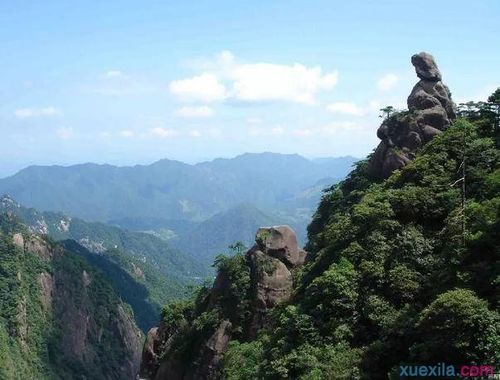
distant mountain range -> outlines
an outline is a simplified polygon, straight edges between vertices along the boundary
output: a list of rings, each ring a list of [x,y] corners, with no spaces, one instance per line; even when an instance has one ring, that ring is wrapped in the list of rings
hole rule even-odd
[[[214,251],[218,251],[241,237],[253,236],[254,232],[249,230],[265,224],[292,224],[297,229],[299,237],[305,238],[305,229],[323,190],[343,178],[357,159],[352,157],[330,158],[310,160],[300,156],[270,153],[252,154],[247,153],[231,159],[218,159],[193,165],[165,159],[149,165],[139,165],[131,167],[119,167],[108,165],[84,164],[65,167],[61,166],[31,166],[10,177],[0,179],[0,194],[8,194],[23,205],[45,211],[55,211],[86,220],[102,222],[137,231],[147,231],[165,240],[171,240],[174,246],[189,251],[197,256],[210,258]]]

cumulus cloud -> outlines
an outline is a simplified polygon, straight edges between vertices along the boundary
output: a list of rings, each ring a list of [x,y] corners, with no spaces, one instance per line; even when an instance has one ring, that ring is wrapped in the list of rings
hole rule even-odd
[[[211,102],[226,99],[226,90],[225,86],[221,84],[216,76],[208,73],[205,73],[198,76],[186,79],[172,81],[169,86],[170,92],[183,100],[192,101],[196,101]]]
[[[182,100],[207,102],[211,101],[232,100],[247,102],[285,101],[306,104],[314,104],[316,93],[333,89],[338,82],[338,73],[335,71],[324,73],[320,66],[308,67],[299,63],[286,65],[263,62],[251,63],[239,63],[231,52],[225,51],[216,56],[215,60],[205,62],[199,66],[204,72],[191,78],[172,81],[169,87],[171,92]]]
[[[176,116],[186,118],[207,118],[213,116],[216,112],[211,108],[207,106],[186,106],[180,108],[175,112]]]
[[[378,88],[382,91],[388,91],[394,88],[398,82],[399,80],[398,76],[394,74],[390,73],[385,75],[378,79],[377,84]]]
[[[232,96],[237,100],[253,102],[266,101],[286,101],[310,104],[314,103],[315,94],[322,90],[330,90],[336,85],[338,78],[337,72],[323,74],[320,67],[309,68],[300,64],[295,64],[291,66],[281,65],[266,63],[257,63],[253,64],[246,64],[237,66],[232,72],[231,76],[233,80],[232,91]]]
[[[19,119],[24,119],[42,117],[48,117],[59,116],[63,114],[58,108],[51,106],[47,107],[23,108],[18,109],[14,111],[14,115]]]
[[[178,132],[172,129],[164,128],[160,127],[156,127],[151,130],[151,135],[162,138],[168,138],[177,136]]]
[[[361,116],[365,114],[365,110],[361,107],[357,106],[355,103],[349,102],[337,102],[331,104],[327,106],[327,110],[335,114],[341,114],[348,115]]]

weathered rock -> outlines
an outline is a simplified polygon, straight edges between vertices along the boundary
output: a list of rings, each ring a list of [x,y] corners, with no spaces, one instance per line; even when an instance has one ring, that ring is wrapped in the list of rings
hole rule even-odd
[[[24,239],[21,233],[15,233],[13,236],[13,243],[18,247],[22,249],[24,249]]]
[[[432,55],[425,52],[422,52],[411,57],[411,61],[414,66],[416,70],[417,76],[422,79],[440,81],[441,79],[441,74],[438,68]]]
[[[220,363],[231,337],[231,332],[232,324],[227,320],[223,320],[213,334],[202,347],[198,356],[199,358],[199,364],[196,366],[189,367],[184,378],[189,379],[197,379],[216,380],[221,378],[220,369]]]
[[[160,338],[159,331],[159,327],[153,327],[148,331],[146,339],[143,348],[141,361],[140,378],[151,378],[156,372],[159,366],[157,351],[159,348]]]
[[[292,279],[292,274],[286,265],[281,261],[262,252],[257,245],[248,251],[247,255],[251,264],[251,275],[254,292],[252,304],[252,319],[247,333],[251,337],[255,337],[258,331],[266,324],[269,311],[280,302],[287,299],[291,294],[293,282]]]
[[[39,237],[35,235],[31,235],[26,239],[24,243],[24,247],[25,251],[35,254],[41,258],[47,261],[51,259],[53,255],[57,253],[57,251],[49,248],[45,241]]]
[[[413,88],[407,100],[408,111],[396,113],[388,117],[378,129],[377,136],[382,140],[372,156],[370,161],[369,170],[375,177],[386,178],[391,175],[393,171],[403,168],[413,159],[417,150],[423,145],[430,141],[433,137],[446,129],[456,117],[455,106],[451,99],[450,91],[441,81],[441,74],[433,58],[430,54],[423,52],[412,56],[411,61],[415,67],[416,73],[420,80]]]
[[[256,243],[260,249],[270,256],[274,257],[280,260],[288,266],[294,266],[302,264],[305,256],[298,247],[297,238],[295,232],[288,226],[275,226],[273,227],[262,227],[257,231],[256,238]]]
[[[149,332],[144,346],[141,367],[141,378],[159,380],[167,379],[172,380],[221,379],[220,365],[223,355],[232,336],[234,326],[245,340],[255,338],[259,329],[266,325],[268,319],[269,311],[281,302],[286,301],[291,295],[293,284],[292,271],[304,262],[307,253],[298,247],[296,235],[290,227],[286,226],[262,227],[257,231],[255,240],[256,244],[247,251],[245,264],[249,266],[250,274],[250,286],[251,292],[249,296],[251,317],[245,320],[244,325],[234,325],[242,322],[238,319],[233,320],[231,316],[223,315],[223,319],[210,337],[204,339],[199,337],[190,349],[194,357],[188,366],[172,347],[171,342],[179,337],[177,332],[163,324]],[[219,272],[209,293],[201,303],[199,312],[210,312],[217,308],[226,290],[231,287],[232,278],[223,272]],[[159,357],[163,355],[165,359],[160,362]]]

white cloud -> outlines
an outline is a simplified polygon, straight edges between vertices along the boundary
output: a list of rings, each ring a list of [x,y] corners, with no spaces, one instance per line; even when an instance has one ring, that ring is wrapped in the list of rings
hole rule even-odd
[[[59,138],[63,140],[67,140],[73,137],[74,133],[73,128],[69,127],[61,127],[56,130],[56,134]]]
[[[198,138],[202,136],[201,132],[197,130],[191,130],[189,133],[190,136],[196,138]]]
[[[285,65],[262,62],[256,63],[238,63],[232,53],[224,50],[211,61],[206,61],[197,66],[203,70],[202,74],[187,79],[172,81],[170,85],[170,91],[182,100],[207,102],[212,101],[233,100],[246,102],[287,101],[296,103],[311,104],[315,102],[315,97],[318,92],[330,90],[334,88],[338,80],[338,75],[336,71],[324,73],[320,66],[308,67],[299,63],[291,65]]]
[[[131,138],[135,136],[135,133],[133,131],[129,130],[123,130],[119,132],[119,134],[120,136],[126,138]]]
[[[234,81],[232,87],[232,96],[238,100],[253,102],[266,101],[288,101],[292,102],[310,104],[314,103],[315,94],[322,90],[330,90],[336,85],[338,78],[337,72],[329,73],[323,75],[320,67],[307,68],[306,66],[299,64],[295,64],[291,66],[271,64],[269,63],[257,63],[255,64],[246,64],[237,66],[231,73],[231,77]]]
[[[213,116],[216,112],[211,108],[207,106],[186,106],[178,109],[175,114],[179,117],[190,118],[207,118]]]
[[[394,88],[398,82],[399,80],[398,76],[394,74],[390,73],[381,77],[377,82],[378,88],[383,91],[388,91]]]
[[[216,76],[205,72],[204,74],[190,78],[181,80],[172,81],[169,86],[171,93],[177,96],[182,100],[210,102],[222,100],[226,97],[226,90],[225,86],[221,84]]]
[[[119,70],[110,70],[103,74],[102,76],[104,79],[121,78],[125,77],[125,75]]]
[[[160,127],[156,127],[151,130],[151,135],[162,138],[167,138],[174,137],[178,135],[178,132],[172,129],[164,128]]]
[[[365,110],[361,107],[357,106],[355,103],[349,102],[337,102],[331,104],[327,106],[327,110],[335,114],[341,114],[348,115],[361,116],[365,114]]]
[[[17,118],[22,119],[42,117],[48,117],[59,116],[63,114],[59,109],[52,106],[47,107],[33,108],[23,108],[15,110],[14,114]]]

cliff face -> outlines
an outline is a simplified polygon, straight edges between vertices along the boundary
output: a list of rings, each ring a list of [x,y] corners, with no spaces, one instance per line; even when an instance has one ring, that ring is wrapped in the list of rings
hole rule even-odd
[[[79,379],[83,378],[102,379],[136,379],[140,358],[141,333],[136,326],[128,306],[122,303],[105,278],[75,254],[41,236],[30,233],[10,215],[5,214],[1,217],[0,242],[0,260],[2,289],[9,290],[0,294],[1,311],[0,326],[0,379],[34,378],[41,379]]]
[[[411,61],[420,80],[414,87],[407,100],[408,111],[396,113],[387,117],[377,131],[377,135],[382,141],[376,149],[370,162],[370,170],[375,177],[386,178],[395,170],[406,166],[415,156],[416,151],[438,134],[447,129],[456,117],[455,106],[451,99],[451,94],[447,86],[442,83],[442,77],[433,57],[429,53],[422,52],[412,56]]]
[[[286,226],[262,227],[257,232],[254,246],[243,255],[223,259],[218,262],[218,274],[211,289],[204,294],[199,295],[197,301],[192,305],[165,310],[161,325],[149,331],[143,351],[141,367],[141,377],[148,379],[216,379],[221,377],[221,361],[231,339],[247,341],[255,339],[259,331],[268,324],[269,313],[275,307],[289,299],[293,286],[293,271],[303,264],[307,253],[298,247],[296,235],[290,227]]]

